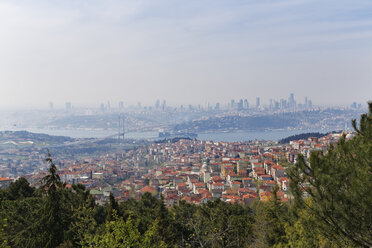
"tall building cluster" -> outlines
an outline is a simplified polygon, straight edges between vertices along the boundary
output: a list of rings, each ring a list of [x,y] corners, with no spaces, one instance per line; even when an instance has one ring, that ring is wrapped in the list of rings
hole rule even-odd
[[[239,110],[246,110],[250,109],[255,110],[269,110],[273,111],[278,110],[288,110],[305,109],[309,109],[313,107],[312,101],[305,97],[305,100],[303,104],[301,103],[297,103],[295,99],[294,93],[291,93],[289,97],[286,99],[282,99],[278,100],[272,99],[269,100],[269,104],[268,106],[264,105],[262,105],[261,99],[260,97],[256,97],[255,104],[253,108],[249,108],[249,103],[247,99],[240,99],[239,101],[235,101],[233,98],[228,105],[229,110],[230,109]]]

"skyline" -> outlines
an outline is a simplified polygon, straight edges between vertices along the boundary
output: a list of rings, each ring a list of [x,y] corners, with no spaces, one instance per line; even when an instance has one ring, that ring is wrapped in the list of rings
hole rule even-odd
[[[97,109],[113,109],[136,108],[143,108],[151,110],[170,108],[183,108],[187,109],[191,107],[196,108],[208,109],[206,108],[215,109],[240,109],[238,108],[246,109],[269,108],[275,108],[275,104],[279,108],[291,108],[295,107],[300,109],[304,108],[321,107],[352,107],[353,104],[360,105],[365,108],[362,103],[354,102],[344,105],[313,105],[312,99],[307,96],[303,99],[297,99],[293,93],[291,93],[286,97],[271,98],[266,102],[261,100],[260,95],[253,99],[242,98],[238,99],[231,99],[225,102],[214,102],[206,101],[202,103],[184,104],[171,104],[165,99],[156,99],[154,103],[144,104],[140,101],[134,102],[127,102],[121,101],[115,102],[108,100],[104,102],[98,102],[92,105],[76,104],[70,101],[65,102],[57,105],[52,101],[49,102],[38,108],[16,108],[12,110],[42,110],[42,109],[57,110],[78,108]]]
[[[305,96],[310,96],[314,103],[332,105],[339,104],[348,105],[355,101],[363,104],[370,100],[372,89],[370,63],[372,59],[372,3],[364,0],[348,1],[311,1],[307,0],[293,1],[203,1],[189,1],[176,4],[169,0],[145,2],[141,1],[83,1],[6,1],[0,1],[0,55],[1,86],[0,91],[0,109],[11,107],[44,107],[50,102],[62,107],[68,101],[78,105],[96,106],[106,101],[132,103],[141,102],[145,105],[153,105],[157,99],[166,99],[169,105],[228,102],[232,99],[248,99],[253,106],[256,97],[260,97],[262,102],[268,102],[270,98],[281,98],[293,92],[302,103]]]
[[[367,104],[355,101],[344,104],[321,104],[313,103],[312,99],[306,96],[304,99],[297,99],[295,96],[292,103],[289,95],[289,97],[279,98],[271,98],[266,101],[262,101],[261,97],[257,97],[253,99],[242,98],[238,99],[231,99],[225,102],[212,102],[206,101],[202,103],[184,104],[173,104],[168,102],[167,99],[157,99],[154,103],[145,104],[141,102],[129,102],[119,101],[117,102],[108,100],[104,102],[97,102],[94,104],[89,105],[85,104],[79,104],[69,101],[62,103],[56,104],[52,101],[38,107],[29,106],[27,107],[16,107],[4,109],[0,109],[0,111],[16,111],[39,110],[70,110],[74,109],[99,110],[105,109],[105,111],[110,110],[130,109],[135,110],[135,109],[152,110],[174,110],[182,108],[185,110],[242,110],[289,110],[292,108],[297,111],[308,109],[331,108],[341,108],[362,109],[366,109]],[[257,101],[259,102],[257,108]]]

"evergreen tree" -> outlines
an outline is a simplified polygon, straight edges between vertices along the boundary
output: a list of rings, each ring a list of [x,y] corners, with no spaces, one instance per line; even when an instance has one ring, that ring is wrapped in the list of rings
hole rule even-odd
[[[6,236],[5,229],[7,226],[7,219],[3,219],[3,222],[0,229],[0,248],[10,248],[10,246],[8,244],[7,238]]]
[[[29,183],[25,178],[22,177],[20,178],[14,182],[11,183],[7,189],[8,199],[12,200],[21,199],[34,196],[33,195],[35,190],[33,187],[31,187]]]
[[[298,162],[292,169],[290,173],[291,181],[291,187],[294,194],[297,206],[309,210],[310,214],[314,214],[319,222],[323,222],[321,226],[324,233],[328,235],[330,239],[335,239],[344,244],[348,243],[363,247],[372,247],[372,241],[372,142],[372,102],[369,103],[369,113],[362,115],[360,121],[359,128],[356,124],[356,120],[351,121],[357,133],[355,137],[347,141],[344,135],[337,145],[330,147],[327,153],[319,152],[312,153],[308,164],[302,156],[300,156]],[[306,195],[310,196],[313,204],[309,205],[304,199]]]
[[[57,173],[57,169],[53,161],[50,153],[48,152],[46,159],[45,159],[49,166],[49,174],[42,178],[41,182],[42,184],[43,189],[46,190],[47,194],[50,195],[51,195],[56,192],[57,188],[63,186],[63,185],[58,174]]]
[[[110,193],[109,200],[108,210],[107,215],[107,220],[110,221],[111,221],[113,217],[113,213],[115,212],[117,213],[119,208],[118,204],[115,199],[112,193]]]
[[[47,196],[45,204],[43,208],[43,212],[42,217],[40,221],[39,226],[42,230],[41,235],[42,242],[44,247],[56,247],[64,241],[64,233],[67,228],[68,222],[69,224],[70,214],[63,207],[61,188],[64,186],[61,181],[59,176],[57,173],[57,169],[55,165],[52,160],[50,153],[48,153],[46,161],[49,165],[49,174],[41,180],[43,189],[46,191]]]
[[[272,247],[276,246],[279,247],[284,245],[284,248],[287,242],[285,230],[285,225],[289,220],[288,206],[281,202],[277,197],[277,193],[278,189],[275,187],[272,194],[271,199],[267,202],[258,202],[253,206],[255,213],[255,222],[253,228],[254,239],[252,246],[257,248],[262,247]]]
[[[345,243],[341,243],[337,240],[333,240],[328,237],[324,233],[324,228],[322,227],[323,223],[318,221],[314,213],[305,208],[301,209],[292,208],[296,212],[292,212],[291,216],[290,221],[284,223],[285,230],[287,243],[280,243],[279,247],[288,247],[295,248],[299,247],[304,248],[311,248],[315,247],[324,248],[352,247]],[[312,205],[312,198],[306,199],[306,203],[310,206]]]
[[[115,209],[113,212],[113,219],[105,223],[105,230],[100,235],[99,233],[93,236],[86,236],[86,244],[82,247],[92,247],[96,248],[103,247],[101,248],[112,247],[121,247],[126,248],[130,247],[135,248],[147,248],[156,247],[163,248],[168,247],[163,241],[159,241],[156,236],[158,235],[158,222],[156,221],[150,225],[147,231],[143,234],[140,233],[138,229],[138,220],[136,221],[130,217],[126,222],[121,218],[117,216]]]

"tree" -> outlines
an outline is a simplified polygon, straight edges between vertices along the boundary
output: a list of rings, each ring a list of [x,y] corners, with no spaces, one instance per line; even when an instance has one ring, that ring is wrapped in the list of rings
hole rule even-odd
[[[271,199],[267,202],[256,202],[253,207],[255,212],[255,222],[253,228],[254,240],[252,246],[255,247],[272,247],[274,246],[279,247],[287,243],[286,235],[285,230],[285,223],[289,222],[288,206],[283,203],[278,199],[277,194],[278,189],[279,188],[275,187],[272,193]]]
[[[4,230],[7,226],[7,219],[5,219],[7,218],[3,219],[3,222],[0,229],[0,248],[10,248],[10,246],[8,246],[8,243],[6,235]]]
[[[86,239],[88,239],[93,236],[95,232],[97,227],[97,223],[93,217],[94,213],[93,212],[93,208],[87,208],[86,206],[82,206],[77,209],[74,210],[74,214],[73,218],[74,220],[71,224],[69,232],[70,240],[66,240],[64,241],[71,245],[70,246],[78,247],[80,246],[84,246],[88,245],[86,241]]]
[[[354,138],[347,140],[344,135],[335,146],[330,147],[327,153],[319,152],[312,152],[309,163],[301,156],[296,164],[290,172],[291,184],[291,188],[295,198],[297,206],[308,210],[315,215],[318,221],[322,222],[321,228],[330,238],[362,247],[372,247],[372,241],[372,142],[372,102],[369,103],[369,113],[361,115],[359,127],[358,128],[355,119],[352,123],[357,134]],[[304,193],[310,196],[312,201],[311,205],[306,202],[304,198]]]
[[[14,200],[9,200],[2,202],[0,212],[0,219],[7,219],[7,226],[5,229],[6,235],[7,233],[8,242],[11,247],[41,247],[42,245],[40,235],[40,225],[39,225],[42,213],[42,207],[45,202],[42,198],[31,197],[29,198]]]
[[[311,248],[316,247],[323,248],[327,248],[350,247],[345,243],[341,243],[336,240],[332,240],[327,237],[322,230],[323,228],[319,227],[324,224],[318,221],[314,213],[305,208],[301,209],[292,208],[296,211],[296,216],[291,215],[290,221],[284,224],[287,242],[288,243],[280,243],[281,247],[288,247],[295,248],[299,247],[306,248]],[[312,199],[308,198],[306,201],[308,205],[312,206]]]
[[[170,237],[171,237],[170,233],[173,231],[168,227],[170,227],[169,214],[168,216],[169,213],[166,207],[165,206],[163,197],[162,196],[160,202],[159,200],[156,209],[155,207],[156,220],[158,223],[158,231],[159,239],[167,242],[170,241]]]
[[[49,151],[47,156],[46,161],[49,165],[49,174],[43,178],[41,181],[43,189],[46,191],[47,195],[46,201],[43,207],[43,212],[42,217],[39,223],[39,228],[42,230],[41,235],[41,239],[44,247],[56,247],[64,241],[64,232],[68,229],[67,227],[70,221],[69,220],[71,217],[71,213],[65,209],[63,207],[62,197],[63,195],[61,191],[64,185],[62,183],[58,174],[57,173],[57,169],[55,165],[52,160]]]
[[[180,212],[187,218],[177,220],[181,225],[182,229],[187,231],[180,234],[185,244],[179,246],[184,247],[246,247],[251,242],[251,230],[252,214],[250,209],[239,204],[229,204],[219,200],[218,200],[199,206],[194,206],[191,208],[192,214],[191,216],[179,207],[176,212]],[[182,206],[189,208],[186,204]]]
[[[57,169],[53,161],[50,153],[48,152],[46,159],[45,158],[46,161],[49,165],[49,174],[44,177],[41,179],[42,187],[46,190],[49,195],[54,193],[58,187],[64,186],[63,185],[58,174],[57,173]]]
[[[21,199],[34,196],[33,195],[35,190],[35,188],[31,187],[29,183],[25,178],[22,177],[20,178],[14,182],[11,183],[7,189],[8,197],[11,200]]]
[[[86,244],[83,245],[83,247],[100,247],[104,248],[109,247],[121,247],[125,248],[129,247],[136,248],[147,248],[156,247],[163,248],[167,247],[163,241],[159,241],[156,237],[158,233],[158,222],[156,221],[150,225],[147,231],[143,234],[140,233],[138,229],[138,221],[136,221],[130,217],[126,222],[121,218],[117,216],[114,209],[113,220],[109,221],[105,224],[105,229],[103,233],[90,236],[86,236]]]
[[[110,221],[111,221],[113,217],[113,213],[116,212],[117,214],[119,207],[119,206],[114,197],[112,193],[110,193],[109,198],[109,202],[107,216],[107,220]]]

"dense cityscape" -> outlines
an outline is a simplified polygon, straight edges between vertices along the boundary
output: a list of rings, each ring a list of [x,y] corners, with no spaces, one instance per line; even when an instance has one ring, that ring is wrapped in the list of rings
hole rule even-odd
[[[166,139],[153,142],[137,141],[107,140],[105,145],[101,144],[97,149],[95,157],[92,149],[88,155],[81,152],[80,144],[75,146],[75,154],[70,155],[62,145],[53,149],[53,144],[59,143],[69,145],[74,139],[66,137],[58,137],[22,132],[3,132],[1,137],[2,145],[8,145],[8,149],[2,149],[1,156],[0,172],[3,176],[2,183],[6,185],[21,176],[26,178],[37,185],[48,169],[45,161],[48,144],[51,152],[58,150],[55,160],[61,180],[68,185],[75,184],[83,184],[97,200],[101,204],[108,203],[110,192],[120,201],[128,200],[131,196],[138,199],[143,193],[148,192],[159,198],[163,195],[167,206],[175,204],[180,200],[184,200],[190,203],[200,204],[212,200],[218,199],[250,205],[255,200],[267,200],[275,185],[279,186],[282,200],[286,201],[290,198],[289,191],[289,180],[286,173],[286,168],[297,161],[298,154],[302,154],[308,159],[312,151],[325,151],[339,140],[343,133],[337,132],[331,133],[322,137],[310,137],[306,139],[292,141],[288,144],[280,144],[276,141],[269,141],[259,140],[248,142],[230,142],[204,141],[187,138]],[[87,141],[90,148],[95,147],[91,142]],[[108,142],[112,149],[106,149]],[[350,138],[353,134],[348,134],[346,138]]]
[[[345,132],[350,133],[351,120],[365,109],[353,102],[348,108],[317,108],[306,98],[304,104],[297,104],[292,93],[287,100],[271,100],[269,106],[261,106],[259,97],[254,107],[249,107],[248,100],[232,101],[223,108],[217,103],[215,107],[202,108],[189,105],[188,109],[167,107],[165,102],[156,101],[154,107],[131,106],[125,109],[123,102],[119,102],[119,108],[111,108],[109,103],[88,115],[81,115],[81,111],[93,111],[81,109],[75,110],[68,102],[62,114],[62,119],[55,118],[54,123],[61,121],[66,129],[84,129],[95,130],[102,129],[101,123],[105,123],[105,129],[112,129],[115,133],[107,137],[97,138],[76,138],[18,131],[2,131],[0,137],[1,146],[0,171],[5,186],[20,177],[24,177],[37,186],[47,170],[45,159],[47,151],[51,152],[57,164],[61,180],[68,185],[82,183],[101,204],[106,203],[112,193],[119,202],[133,197],[137,199],[145,192],[150,192],[159,198],[163,196],[168,206],[175,204],[180,200],[198,204],[217,199],[251,205],[253,200],[268,199],[275,185],[279,186],[282,200],[286,201],[291,198],[289,194],[289,180],[287,176],[286,168],[297,161],[297,155],[301,154],[308,158],[313,150],[327,151],[330,144],[336,143]],[[339,131],[316,133],[316,137],[310,137],[300,140],[293,140],[288,144],[282,144],[277,140],[258,139],[229,142],[218,140],[198,139],[196,132],[259,130],[265,127],[265,123],[279,123],[265,129],[296,129],[290,123],[293,116],[301,119],[302,132],[318,126],[318,130],[334,129]],[[185,122],[180,118],[179,123],[172,126],[155,123],[150,119],[162,114],[170,118],[177,112],[186,119],[194,117],[192,121]],[[161,131],[153,133],[157,136],[148,139],[139,138],[135,139],[126,138],[126,131],[131,130],[145,130],[150,125],[155,125],[151,129]],[[246,118],[253,118],[251,124],[239,125]],[[148,118],[142,125],[138,119],[147,114]],[[50,102],[50,110],[44,114],[53,115],[53,104]],[[93,117],[88,121],[78,121],[83,116]],[[130,127],[131,119],[140,126]],[[33,118],[30,122],[36,122],[39,116]],[[312,120],[311,112],[316,112]],[[119,115],[119,120],[113,119]],[[322,125],[317,125],[321,121]]]
[[[183,1],[161,0],[142,1],[124,0],[98,0],[28,1],[0,0],[0,248],[372,248],[372,14],[372,2],[367,0],[249,0],[191,0]]]

